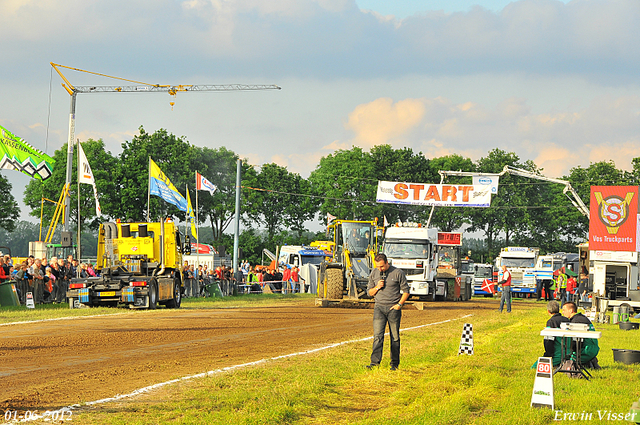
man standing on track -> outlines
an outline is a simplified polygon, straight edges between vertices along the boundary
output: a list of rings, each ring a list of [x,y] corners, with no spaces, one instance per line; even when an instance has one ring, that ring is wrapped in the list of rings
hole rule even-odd
[[[403,271],[390,265],[385,254],[378,254],[375,258],[375,268],[370,275],[367,289],[369,295],[375,298],[373,321],[374,334],[371,361],[367,368],[372,369],[381,363],[385,330],[388,322],[389,327],[391,356],[390,369],[395,372],[400,364],[400,339],[399,332],[402,313],[401,308],[409,297],[409,287]]]

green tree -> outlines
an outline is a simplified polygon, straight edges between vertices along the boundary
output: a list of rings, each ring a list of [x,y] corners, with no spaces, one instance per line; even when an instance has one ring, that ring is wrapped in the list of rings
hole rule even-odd
[[[208,217],[213,233],[213,241],[214,245],[219,243],[224,232],[233,221],[235,214],[235,187],[238,155],[222,146],[216,149],[193,147],[194,153],[191,166],[192,170],[197,171],[217,187],[213,195],[202,190],[198,195],[199,218],[203,223]],[[241,166],[242,170],[242,186],[250,186],[255,183],[255,169],[244,161]],[[246,209],[254,195],[250,189],[243,189],[241,194],[242,210]]]
[[[24,202],[31,210],[29,215],[40,218],[41,214],[41,205],[44,225],[51,222],[55,212],[57,203],[66,181],[67,144],[54,152],[54,157],[56,165],[50,178],[43,182],[39,180],[31,180],[24,191]],[[117,194],[117,183],[113,177],[118,161],[106,149],[103,141],[90,139],[82,144],[96,181],[96,185],[103,215],[111,217],[119,204]],[[81,224],[88,223],[89,228],[95,230],[104,217],[97,217],[96,213],[93,189],[91,185],[80,184],[80,214]],[[70,201],[69,215],[71,228],[77,228],[78,208],[77,162],[78,154],[75,148],[72,164],[71,185],[69,189]],[[42,197],[48,199],[42,204]]]
[[[420,152],[416,154],[411,148],[394,149],[388,144],[371,147],[370,156],[374,166],[376,180],[389,181],[415,182],[420,183],[437,182],[438,176],[437,171],[434,172],[431,162]],[[390,222],[403,221],[413,221],[418,220],[424,215],[425,207],[410,205],[400,205],[381,203],[376,205],[373,216],[381,218],[386,217]],[[377,185],[377,181],[373,182]]]
[[[20,212],[17,202],[11,193],[12,186],[6,177],[0,174],[0,186],[2,186],[5,192],[5,194],[0,201],[0,228],[6,229],[7,231],[11,231],[15,228],[15,224]]]
[[[450,232],[460,229],[462,225],[469,222],[471,214],[470,208],[442,207],[435,207],[430,225],[444,231]],[[471,172],[476,170],[472,160],[455,154],[445,156],[431,159],[429,164],[431,170],[432,178],[431,182],[440,183],[439,171],[460,171]],[[449,176],[443,183],[464,184],[469,184],[470,177]],[[424,210],[420,215],[421,221],[426,222],[431,211],[431,207]]]
[[[321,216],[320,221],[324,224],[327,212],[342,219],[369,220],[376,216],[377,208],[375,201],[377,189],[377,176],[375,165],[371,159],[370,154],[357,147],[347,150],[339,150],[322,158],[314,171],[310,174],[309,181],[311,182],[314,194],[324,198],[320,205]]]
[[[487,208],[477,208],[472,213],[470,231],[481,231],[485,234],[489,255],[495,254],[494,243],[498,235],[504,231],[506,235],[505,243],[509,246],[511,234],[518,232],[527,219],[526,210],[527,201],[521,185],[521,177],[505,174],[500,179],[498,193],[492,196],[491,206]],[[483,173],[500,173],[506,164],[519,169],[524,167],[519,162],[519,157],[514,153],[510,153],[496,148],[489,152],[487,156],[479,159],[476,164],[476,171]]]
[[[254,214],[266,228],[268,240],[271,241],[277,232],[285,227],[301,234],[304,230],[304,222],[313,218],[317,211],[315,199],[309,196],[310,184],[296,173],[291,173],[284,167],[272,163],[263,165],[260,172],[256,178],[257,187],[264,191],[257,191],[252,202],[253,206],[252,210]]]
[[[138,135],[122,144],[123,151],[118,158],[118,165],[114,176],[118,186],[119,202],[114,207],[113,216],[124,220],[141,221],[146,221],[147,209],[149,208],[151,220],[169,216],[184,220],[186,215],[176,207],[156,196],[148,198],[149,158],[151,158],[167,176],[183,196],[185,196],[185,185],[194,181],[194,175],[192,169],[194,151],[184,137],[177,137],[161,128],[152,134],[147,133],[141,125]]]

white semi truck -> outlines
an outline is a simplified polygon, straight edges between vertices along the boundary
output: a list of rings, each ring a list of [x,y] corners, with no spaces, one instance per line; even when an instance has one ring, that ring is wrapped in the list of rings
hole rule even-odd
[[[536,293],[536,281],[535,268],[538,258],[538,249],[526,247],[504,247],[495,261],[498,268],[498,281],[501,281],[503,275],[502,266],[506,266],[511,275],[511,289],[514,296],[523,296]]]
[[[472,289],[472,275],[465,275],[461,270],[460,250],[461,246],[461,233],[439,232],[434,229],[427,229],[415,223],[400,223],[386,229],[382,252],[387,255],[388,261],[394,266],[404,271],[410,288],[410,294],[421,299],[438,300],[470,300]]]
[[[436,276],[438,262],[435,249],[437,230],[407,225],[398,225],[386,229],[383,250],[390,264],[404,271],[410,288],[410,294],[422,298],[430,298],[435,300],[436,294]]]

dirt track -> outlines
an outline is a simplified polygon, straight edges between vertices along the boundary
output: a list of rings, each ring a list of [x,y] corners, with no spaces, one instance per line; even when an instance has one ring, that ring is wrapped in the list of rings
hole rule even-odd
[[[127,393],[139,388],[179,377],[322,346],[333,343],[372,335],[372,311],[359,309],[317,308],[311,300],[305,300],[298,305],[226,309],[189,309],[128,312],[120,315],[3,326],[0,331],[0,373],[2,385],[0,389],[0,410],[45,410]],[[460,317],[478,310],[495,309],[494,303],[472,301],[468,302],[429,303],[424,311],[406,309],[403,313],[402,328]]]

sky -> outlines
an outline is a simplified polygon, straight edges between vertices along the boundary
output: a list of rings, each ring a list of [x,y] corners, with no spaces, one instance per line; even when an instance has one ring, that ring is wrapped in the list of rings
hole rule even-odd
[[[67,141],[70,98],[49,62],[144,82],[163,84],[278,84],[282,91],[179,93],[175,98],[163,93],[94,93],[77,95],[76,135],[81,141],[101,138],[114,156],[121,152],[121,144],[135,136],[142,125],[148,133],[163,128],[197,146],[227,147],[256,165],[274,162],[307,177],[321,158],[337,150],[388,144],[396,148],[408,147],[431,158],[455,153],[477,160],[495,147],[517,153],[522,160],[533,160],[549,177],[563,176],[573,167],[611,159],[620,168],[631,169],[631,158],[640,157],[640,89],[636,75],[640,64],[640,3],[636,0],[400,1],[362,0],[3,0],[0,4],[0,46],[5,59],[0,71],[0,124],[36,147],[51,154]],[[116,81],[94,75],[67,70],[63,72],[74,85],[115,85]],[[16,200],[21,201],[29,177],[4,169]]]

